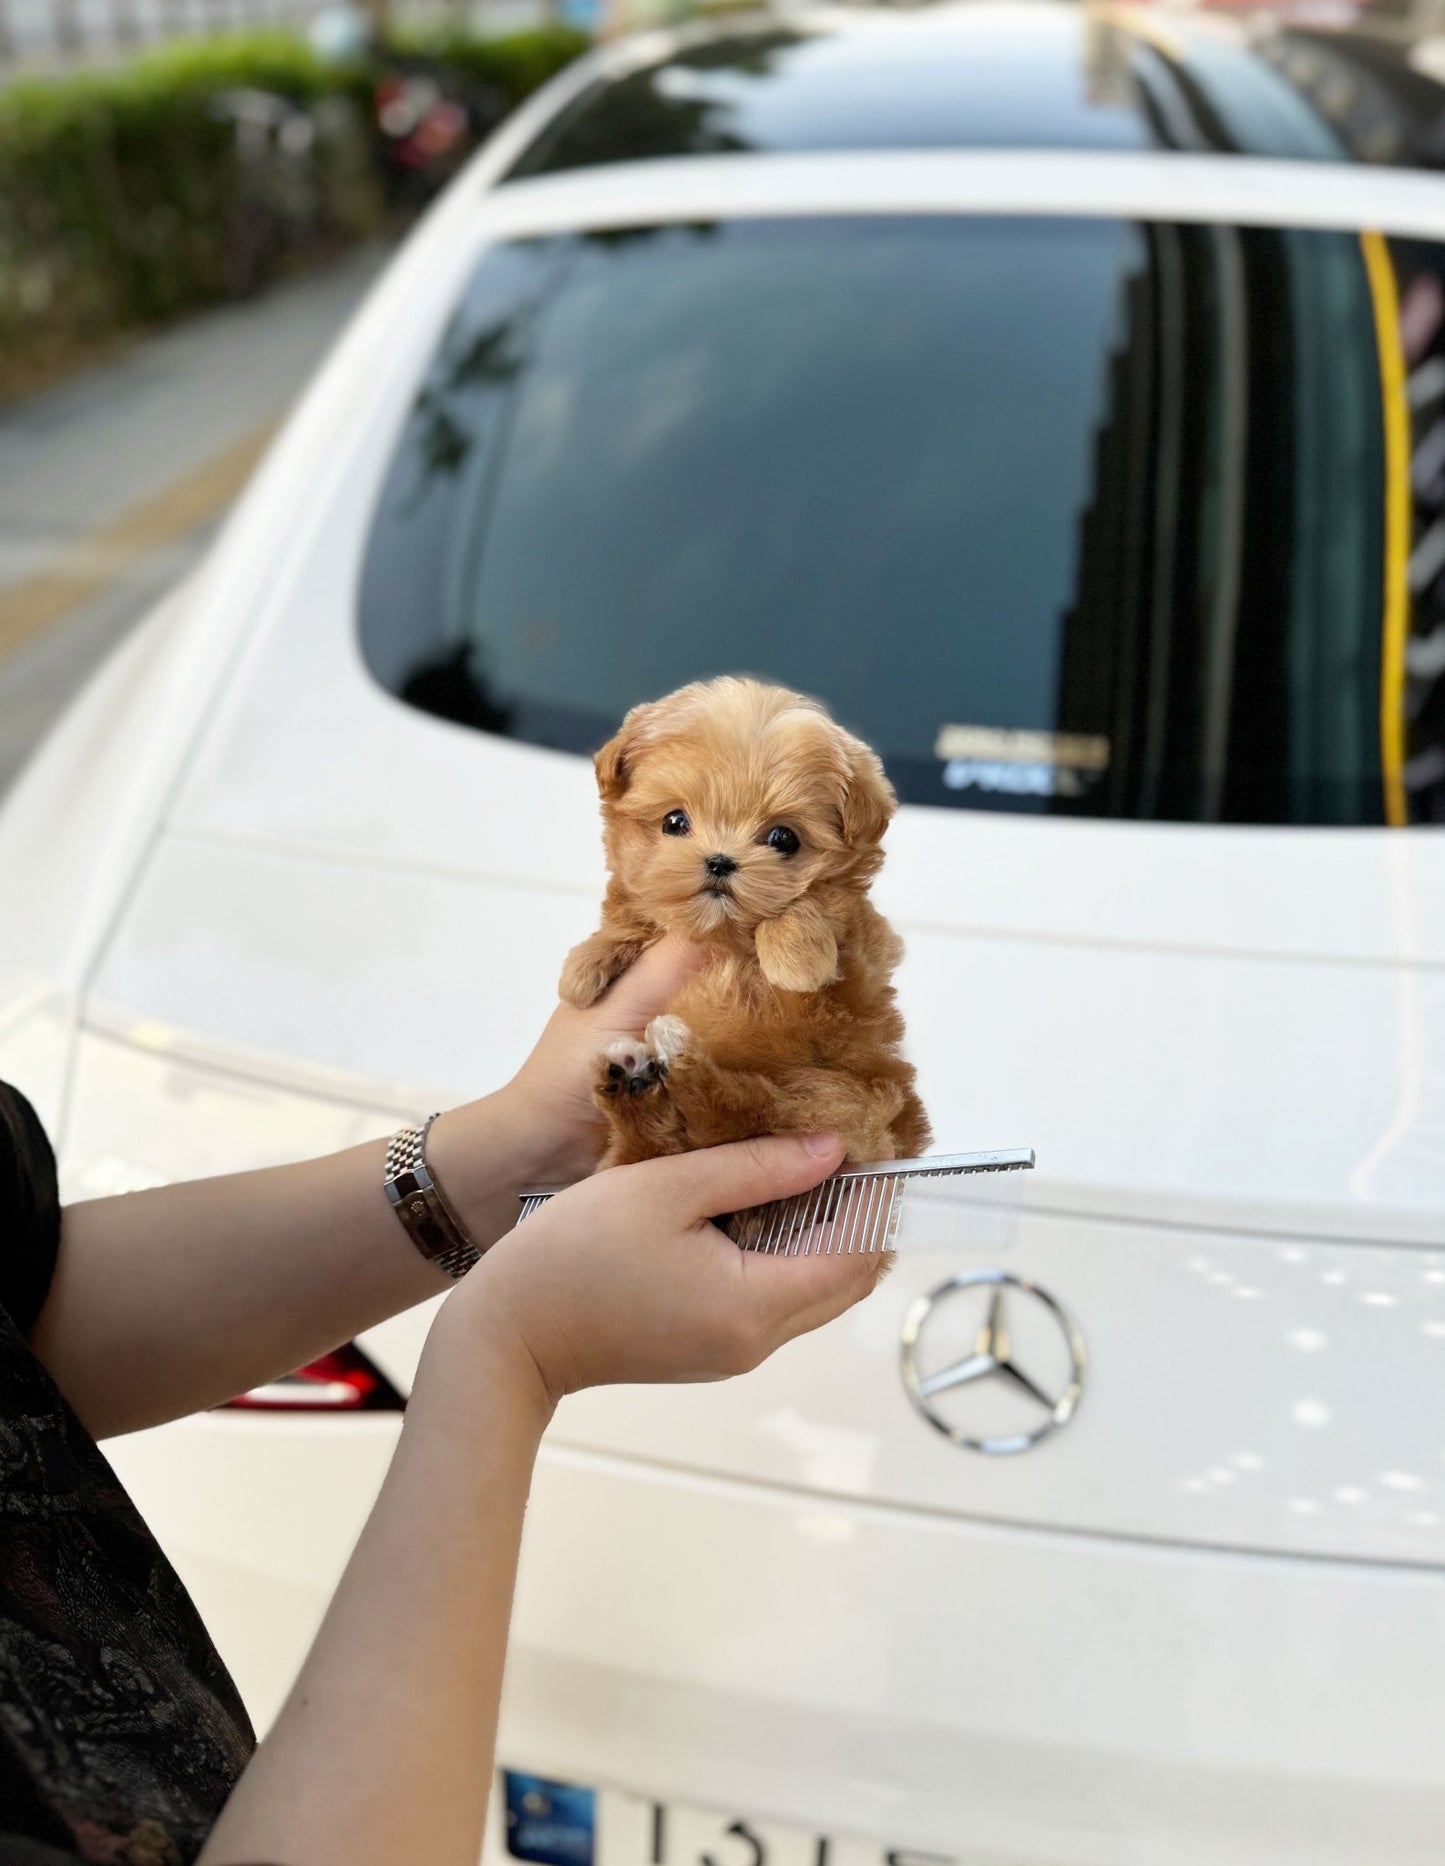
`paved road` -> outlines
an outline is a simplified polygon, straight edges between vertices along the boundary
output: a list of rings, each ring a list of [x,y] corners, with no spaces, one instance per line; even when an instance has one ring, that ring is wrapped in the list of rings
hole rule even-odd
[[[367,248],[323,273],[286,283],[250,304],[209,313],[54,391],[0,411],[0,792],[90,671],[163,590],[195,562],[268,438],[382,264],[385,252]]]

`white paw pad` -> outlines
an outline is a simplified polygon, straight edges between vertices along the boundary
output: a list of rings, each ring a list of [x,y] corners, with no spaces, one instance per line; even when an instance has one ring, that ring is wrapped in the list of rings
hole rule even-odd
[[[666,1074],[666,1067],[650,1050],[646,1044],[630,1039],[619,1039],[608,1045],[600,1052],[598,1086],[602,1094],[608,1098],[637,1097],[661,1086]]]

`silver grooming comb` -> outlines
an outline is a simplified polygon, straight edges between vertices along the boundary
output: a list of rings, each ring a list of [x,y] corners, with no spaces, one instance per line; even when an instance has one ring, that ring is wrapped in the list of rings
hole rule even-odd
[[[1035,1156],[1031,1148],[945,1155],[845,1166],[807,1192],[720,1217],[717,1222],[741,1248],[774,1255],[873,1253],[908,1248],[946,1249],[986,1241],[977,1235],[980,1220],[997,1234],[990,1242],[1002,1242],[1019,1201],[1003,1193],[1001,1181],[993,1176],[980,1185],[975,1177],[1006,1175],[1034,1168]],[[521,1194],[520,1223],[564,1187],[530,1189]]]

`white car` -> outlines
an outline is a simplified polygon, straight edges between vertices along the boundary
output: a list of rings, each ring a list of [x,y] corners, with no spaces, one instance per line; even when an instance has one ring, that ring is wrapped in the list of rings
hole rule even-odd
[[[1036,1148],[1014,1230],[908,1253],[869,1303],[726,1389],[597,1392],[568,1401],[545,1442],[527,1527],[489,1850],[554,1866],[1285,1866],[1439,1861],[1445,1825],[1445,710],[1445,186],[1436,174],[1355,164],[1284,37],[1261,45],[1167,15],[1041,6],[818,16],[617,45],[566,74],[504,128],[407,244],[293,416],[209,559],[93,681],[0,817],[0,1072],[29,1092],[58,1136],[71,1195],[300,1157],[369,1137],[507,1078],[545,1018],[565,951],[595,925],[602,869],[589,758],[630,702],[737,668],[811,689],[881,749],[901,795],[879,899],[907,940],[901,998],[940,1149]],[[238,1407],[116,1442],[112,1458],[191,1588],[260,1724],[280,1703],[385,1469],[428,1309]],[[997,1302],[1033,1395],[999,1377],[949,1384]]]

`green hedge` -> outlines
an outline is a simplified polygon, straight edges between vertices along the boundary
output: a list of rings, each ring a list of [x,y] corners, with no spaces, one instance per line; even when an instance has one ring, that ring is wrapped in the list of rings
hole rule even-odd
[[[114,335],[244,292],[281,258],[325,251],[381,230],[386,216],[370,136],[371,69],[328,66],[288,34],[256,34],[224,40],[173,44],[115,69],[16,83],[0,90],[0,395],[16,391]],[[572,32],[551,29],[482,43],[451,36],[428,46],[516,101],[576,55],[586,42]],[[303,162],[239,162],[235,125],[217,113],[223,94],[249,89],[307,105],[316,134]]]

